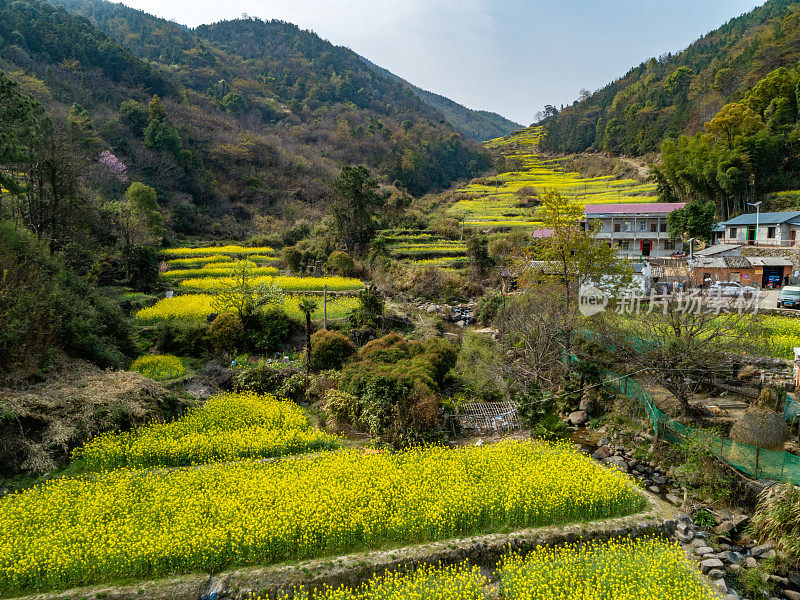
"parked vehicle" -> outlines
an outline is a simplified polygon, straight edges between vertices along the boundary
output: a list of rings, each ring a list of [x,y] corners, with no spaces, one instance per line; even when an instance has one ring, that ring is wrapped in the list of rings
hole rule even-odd
[[[735,282],[714,282],[707,290],[707,294],[725,297],[732,297],[743,296],[747,298],[753,297],[757,292],[756,288],[749,286],[743,286],[739,283]]]
[[[780,291],[777,303],[777,308],[800,308],[800,286],[785,286]]]

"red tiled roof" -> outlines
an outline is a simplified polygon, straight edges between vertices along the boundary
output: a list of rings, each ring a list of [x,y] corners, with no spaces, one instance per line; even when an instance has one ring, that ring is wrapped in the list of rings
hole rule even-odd
[[[587,205],[585,208],[585,214],[611,214],[634,213],[669,213],[673,211],[684,207],[686,203],[633,203],[631,204],[607,204]]]

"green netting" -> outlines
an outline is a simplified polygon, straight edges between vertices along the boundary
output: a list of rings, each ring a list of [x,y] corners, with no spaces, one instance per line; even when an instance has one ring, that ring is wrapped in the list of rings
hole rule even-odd
[[[782,480],[792,483],[795,485],[800,485],[800,457],[786,453],[784,459],[783,475]]]
[[[751,477],[758,479],[767,479],[787,482],[800,485],[800,457],[784,452],[775,452],[745,444],[738,443],[726,438],[709,436],[709,449],[727,463]],[[676,443],[693,434],[694,429],[683,425],[670,418],[657,408],[651,395],[636,382],[628,377],[606,371],[607,385],[616,391],[640,402],[660,439]],[[787,396],[784,417],[789,422],[800,421],[800,404]]]
[[[794,423],[796,418],[800,417],[800,404],[787,395],[783,416],[786,421],[791,424]]]

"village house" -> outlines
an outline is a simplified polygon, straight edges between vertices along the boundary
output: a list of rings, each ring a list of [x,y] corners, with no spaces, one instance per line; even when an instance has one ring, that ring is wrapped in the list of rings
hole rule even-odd
[[[618,248],[620,254],[629,258],[666,257],[670,256],[680,249],[681,243],[670,240],[667,231],[667,215],[673,211],[684,207],[685,203],[637,203],[633,204],[609,204],[587,205],[585,209],[585,220],[587,224],[594,222],[599,223],[599,229],[596,235],[597,239],[606,240],[609,244]]]
[[[800,211],[789,211],[787,212],[761,213],[751,213],[740,215],[719,225],[725,230],[721,236],[715,235],[714,242],[727,244],[792,247],[797,244],[798,232],[800,228]]]

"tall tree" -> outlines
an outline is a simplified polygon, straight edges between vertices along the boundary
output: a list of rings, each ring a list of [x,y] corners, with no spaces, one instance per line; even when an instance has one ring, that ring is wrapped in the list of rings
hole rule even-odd
[[[543,202],[541,217],[544,225],[550,229],[549,235],[538,240],[516,262],[516,270],[521,274],[522,293],[532,301],[519,305],[534,309],[537,314],[548,316],[548,340],[518,340],[518,346],[560,348],[560,358],[566,357],[565,368],[569,371],[573,335],[580,328],[583,318],[579,309],[579,295],[582,288],[591,284],[611,295],[628,286],[631,280],[631,272],[629,264],[617,254],[616,248],[594,237],[595,225],[578,222],[575,217],[582,213],[581,207],[571,203],[556,190],[548,190],[542,194]],[[551,351],[545,356],[532,350],[527,354],[543,364],[550,364],[553,358]],[[533,373],[539,369],[531,367]],[[520,335],[521,329],[513,335]],[[535,329],[540,332],[546,329]]]
[[[688,238],[694,238],[699,241],[709,241],[716,221],[715,215],[716,209],[714,202],[710,201],[701,202],[697,201],[688,204],[683,208],[670,212],[667,218],[668,232],[672,240],[684,240]]]
[[[331,185],[331,192],[333,199],[331,206],[331,214],[334,221],[338,242],[348,252],[357,255],[366,250],[377,229],[375,214],[383,205],[384,199],[378,192],[378,182],[364,166],[354,166],[345,165]]]

